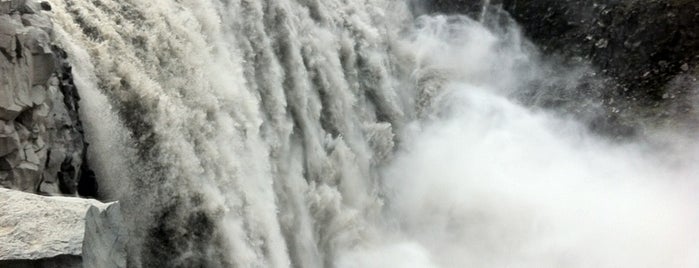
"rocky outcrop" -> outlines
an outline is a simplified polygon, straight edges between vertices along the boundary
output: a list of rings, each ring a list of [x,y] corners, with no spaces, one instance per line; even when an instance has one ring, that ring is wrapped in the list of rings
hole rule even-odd
[[[83,240],[85,229],[85,219],[87,211],[91,207],[105,209],[107,205],[94,200],[63,197],[47,197],[0,188],[0,267],[82,267]]]
[[[72,82],[71,70],[65,59],[66,55],[61,49],[52,45],[52,23],[47,13],[51,8],[48,3],[28,0],[0,0],[0,186],[33,193],[96,196],[96,184],[93,174],[86,165],[86,146],[81,125],[78,115],[78,104],[79,96]]]

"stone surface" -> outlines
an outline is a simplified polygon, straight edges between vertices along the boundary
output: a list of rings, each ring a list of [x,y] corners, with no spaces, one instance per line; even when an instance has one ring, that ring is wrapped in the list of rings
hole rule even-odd
[[[49,259],[59,256],[81,256],[82,252],[86,213],[90,207],[94,206],[104,209],[107,205],[95,200],[64,197],[48,197],[0,188],[0,261],[13,261],[17,262],[40,261]]]
[[[84,267],[119,268],[125,268],[127,261],[127,245],[128,233],[124,226],[120,206],[117,202],[102,210],[98,207],[91,207],[88,211],[86,218],[85,237],[83,244],[82,258]]]

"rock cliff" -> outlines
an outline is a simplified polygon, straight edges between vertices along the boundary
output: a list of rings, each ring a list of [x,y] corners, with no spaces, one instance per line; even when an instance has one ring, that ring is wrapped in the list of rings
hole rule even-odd
[[[46,2],[41,2],[18,0],[0,0],[0,186],[28,192],[54,195],[59,194],[73,196],[95,196],[97,191],[94,176],[87,165],[86,156],[87,146],[78,114],[79,95],[72,81],[71,69],[62,50],[52,44],[52,23],[48,13],[52,7]]]

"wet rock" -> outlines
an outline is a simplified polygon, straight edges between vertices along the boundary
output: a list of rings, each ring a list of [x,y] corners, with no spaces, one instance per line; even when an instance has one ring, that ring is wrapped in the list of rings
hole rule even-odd
[[[40,5],[42,9],[42,10],[47,11],[51,11],[52,9],[52,7],[49,2],[45,1],[42,1],[40,4]]]
[[[91,207],[88,211],[86,218],[85,232],[85,236],[83,244],[83,261],[84,267],[122,268],[126,268],[127,252],[126,244],[127,246],[128,232],[124,227],[122,213],[121,215],[120,205],[117,203],[111,205],[103,210],[97,207]]]
[[[39,13],[43,10],[40,3],[38,1],[32,0],[24,0],[22,4],[20,5],[18,9],[21,13],[26,14],[35,14]]]
[[[0,156],[5,156],[19,149],[20,143],[19,137],[16,132],[12,122],[7,122],[0,120]],[[4,167],[0,166],[0,170]],[[4,168],[12,168],[8,166]]]
[[[0,267],[10,267],[21,264],[32,266],[14,266],[15,267],[61,267],[59,266],[36,266],[45,263],[66,263],[65,257],[69,257],[67,262],[80,265],[66,267],[82,267],[78,261],[82,253],[86,213],[92,205],[103,209],[107,206],[95,200],[60,197],[47,197],[0,188],[0,241]]]
[[[84,189],[95,189],[96,185],[93,172],[86,165],[86,154],[87,148],[78,112],[79,95],[72,81],[71,69],[64,51],[52,45],[51,35],[53,30],[51,21],[44,11],[50,9],[50,5],[32,1],[0,0],[0,6],[9,7],[11,14],[0,14],[0,77],[0,125],[5,128],[0,134],[0,167],[4,172],[0,184],[3,187],[38,193],[51,194],[78,195],[82,177],[86,177]],[[87,191],[96,195],[97,190]]]

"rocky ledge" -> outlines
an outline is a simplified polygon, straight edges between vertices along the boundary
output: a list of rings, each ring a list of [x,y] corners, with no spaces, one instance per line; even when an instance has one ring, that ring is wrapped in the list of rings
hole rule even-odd
[[[100,213],[109,206],[96,200],[64,197],[48,197],[0,188],[0,267],[12,268],[27,267],[82,267],[83,244],[86,227],[86,215],[91,207],[88,225],[89,241],[100,241],[102,228],[94,227],[104,225]],[[118,211],[118,206],[109,209]],[[98,244],[91,242],[91,245]]]
[[[28,192],[52,195],[87,196],[96,196],[97,187],[94,175],[87,165],[86,156],[87,146],[78,114],[79,95],[72,81],[71,69],[66,60],[65,52],[52,44],[53,26],[48,14],[52,7],[46,2],[37,2],[29,0],[0,0],[0,186]]]

